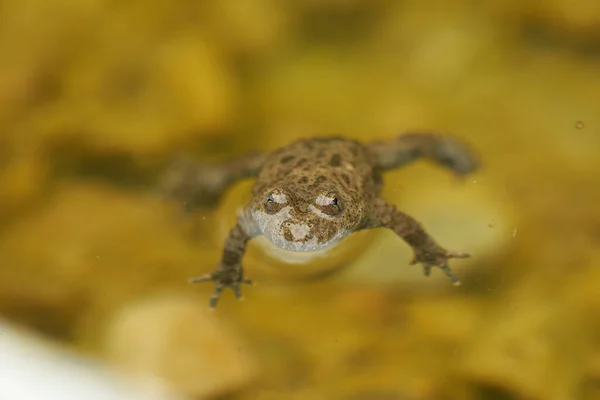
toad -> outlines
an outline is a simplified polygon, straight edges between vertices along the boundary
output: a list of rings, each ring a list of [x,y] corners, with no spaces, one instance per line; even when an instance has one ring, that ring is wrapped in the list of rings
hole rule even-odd
[[[273,152],[249,154],[220,164],[202,165],[185,159],[171,167],[163,178],[162,187],[167,197],[181,201],[189,212],[197,207],[215,206],[227,188],[241,179],[255,178],[251,201],[239,213],[236,224],[230,231],[223,248],[220,262],[213,272],[190,279],[194,283],[210,281],[216,286],[209,302],[210,308],[215,308],[224,289],[231,288],[237,298],[242,298],[241,285],[253,283],[244,275],[243,258],[247,244],[253,238],[262,235],[279,248],[297,252],[312,252],[330,248],[354,232],[367,229],[386,228],[391,230],[412,248],[414,256],[409,265],[422,264],[424,276],[429,276],[433,266],[441,269],[454,285],[460,285],[460,281],[447,264],[449,260],[471,257],[468,253],[447,250],[436,242],[415,219],[384,200],[380,195],[383,184],[382,173],[402,167],[421,159],[428,159],[462,177],[478,169],[478,159],[464,142],[450,136],[430,133],[406,133],[389,140],[381,140],[364,143],[339,137],[326,137],[298,140]]]

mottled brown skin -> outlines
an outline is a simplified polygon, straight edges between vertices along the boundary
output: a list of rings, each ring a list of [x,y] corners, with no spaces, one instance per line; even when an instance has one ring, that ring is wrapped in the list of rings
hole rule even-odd
[[[241,212],[225,243],[221,260],[217,268],[211,273],[192,279],[192,282],[214,281],[215,289],[210,301],[211,308],[215,308],[224,287],[230,287],[239,299],[242,295],[239,285],[252,283],[244,276],[242,261],[247,244],[254,236],[263,235],[280,248],[295,251],[317,251],[331,247],[353,232],[381,227],[391,229],[413,248],[414,254],[411,264],[422,263],[425,276],[429,276],[432,267],[439,267],[456,286],[461,283],[447,265],[450,258],[468,258],[469,254],[449,251],[438,245],[415,219],[400,211],[380,197],[383,182],[382,173],[411,163],[421,158],[426,158],[463,176],[476,170],[479,164],[476,157],[465,144],[450,136],[422,133],[408,133],[395,139],[376,141],[364,144],[351,140],[336,137],[299,140],[270,154],[254,154],[219,165],[204,166],[185,161],[170,170],[163,181],[163,188],[169,197],[177,199],[190,211],[197,207],[214,206],[228,187],[238,180],[256,176],[252,200]]]

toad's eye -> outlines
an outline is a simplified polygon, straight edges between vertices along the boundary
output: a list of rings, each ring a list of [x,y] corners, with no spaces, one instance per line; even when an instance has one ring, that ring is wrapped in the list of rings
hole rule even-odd
[[[322,194],[317,197],[315,203],[319,206],[338,206],[339,204],[338,197],[333,193],[325,193],[327,194]]]
[[[340,214],[343,208],[341,202],[337,196],[333,193],[324,194],[317,196],[316,203],[319,209],[326,214],[333,216]]]
[[[269,193],[267,200],[267,202],[277,203],[278,204],[282,204],[287,203],[287,196],[279,190],[275,189]]]
[[[287,199],[286,195],[279,190],[274,190],[270,192],[264,205],[265,211],[270,214],[273,214],[277,212],[287,203]]]

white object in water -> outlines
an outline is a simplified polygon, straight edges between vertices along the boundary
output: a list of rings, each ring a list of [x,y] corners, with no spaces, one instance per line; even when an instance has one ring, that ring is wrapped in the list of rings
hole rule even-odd
[[[150,400],[183,400],[167,394],[159,383],[150,387],[140,387],[120,378],[109,370],[91,361],[46,345],[42,341],[38,341],[0,321],[0,399],[5,400]]]

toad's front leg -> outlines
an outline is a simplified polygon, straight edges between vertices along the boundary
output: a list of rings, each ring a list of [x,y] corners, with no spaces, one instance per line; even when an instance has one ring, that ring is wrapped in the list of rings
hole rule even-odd
[[[471,254],[449,251],[438,245],[435,241],[414,218],[397,210],[395,206],[387,203],[382,199],[377,199],[373,210],[371,211],[366,228],[384,227],[392,230],[408,244],[411,246],[414,252],[414,257],[410,264],[422,263],[425,276],[429,276],[432,267],[437,267],[441,269],[452,282],[456,286],[460,285],[460,281],[457,276],[453,273],[448,265],[448,260],[454,258],[468,258]]]
[[[226,240],[220,262],[218,266],[213,272],[197,277],[190,279],[190,283],[197,283],[209,281],[213,281],[215,285],[214,291],[209,303],[210,308],[214,309],[216,307],[223,289],[227,287],[231,288],[238,299],[242,299],[241,284],[252,284],[251,280],[245,278],[242,263],[247,244],[252,238],[259,234],[249,217],[249,213],[245,211],[240,214],[236,225],[231,230]]]

